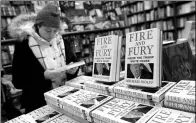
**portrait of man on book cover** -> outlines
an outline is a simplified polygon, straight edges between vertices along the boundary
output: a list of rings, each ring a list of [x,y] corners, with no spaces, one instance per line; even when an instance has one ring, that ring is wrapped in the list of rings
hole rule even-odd
[[[100,102],[109,96],[101,95],[96,96],[98,97],[92,98],[89,100],[85,100],[87,101],[82,102],[81,106],[88,108],[92,107],[91,106],[99,104],[99,102]]]
[[[55,111],[47,115],[36,120],[36,123],[41,123],[49,119],[54,117],[55,116],[59,114],[59,113]]]
[[[153,79],[153,71],[154,65],[153,63],[149,63],[148,66],[148,68],[146,65],[139,63],[135,64],[127,64],[127,78],[142,79]]]
[[[99,75],[111,76],[110,75],[110,71],[111,63],[95,63],[94,72],[94,74]]]
[[[136,123],[139,119],[152,109],[153,107],[140,104],[141,105],[139,105],[135,108],[131,110],[131,111],[121,118],[121,119],[132,123]]]

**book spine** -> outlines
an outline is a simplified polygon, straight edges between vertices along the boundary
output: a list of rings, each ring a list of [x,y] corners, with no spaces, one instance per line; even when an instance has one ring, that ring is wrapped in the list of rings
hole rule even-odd
[[[117,48],[117,57],[116,64],[116,68],[115,81],[119,81],[120,75],[121,59],[121,46],[122,40],[122,36],[120,36],[118,37]]]
[[[159,101],[163,100],[164,97],[166,92],[172,87],[175,85],[175,82],[168,82],[168,84],[161,88],[154,94],[153,93],[152,100],[155,102],[161,102]]]
[[[139,103],[145,104],[151,106],[158,106],[158,107],[163,105],[163,102],[162,101],[158,103],[156,102],[151,101],[140,98],[138,98],[134,97],[121,94],[116,93],[116,97],[118,98],[127,100]]]
[[[194,113],[196,112],[196,107],[194,106],[184,104],[180,103],[179,103],[168,101],[165,100],[164,102],[164,106],[169,108],[178,109],[176,110],[181,110],[189,112]]]
[[[148,100],[148,98],[152,99],[152,93],[150,96],[150,92],[148,96],[148,93],[145,93],[141,91],[133,90],[135,89],[130,89],[125,87],[121,87],[117,86],[118,87],[114,87],[114,92],[117,93],[125,95],[133,96],[139,98],[145,99]]]
[[[69,82],[65,83],[65,85],[76,88],[81,89],[83,89],[83,85],[78,83],[67,83]]]
[[[169,93],[171,94],[167,93],[169,94],[166,93],[165,97],[165,101],[168,101],[176,103],[181,103],[187,105],[195,106],[196,101],[195,103],[196,99],[195,101],[195,96],[190,97],[192,96],[182,95],[173,94]]]
[[[99,84],[95,82],[85,82],[84,84],[86,87],[98,89],[103,90],[108,90],[108,86],[101,84]]]
[[[108,91],[97,89],[88,87],[84,87],[86,88],[84,89],[92,92],[96,92],[101,94],[110,95]]]
[[[98,119],[95,118],[93,119],[94,123],[107,123]]]

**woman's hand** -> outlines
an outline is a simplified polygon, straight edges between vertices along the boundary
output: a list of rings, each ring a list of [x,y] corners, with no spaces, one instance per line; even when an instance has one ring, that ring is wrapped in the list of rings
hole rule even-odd
[[[44,72],[45,79],[54,80],[52,79],[59,78],[61,76],[61,72],[58,71],[53,69],[49,69]]]

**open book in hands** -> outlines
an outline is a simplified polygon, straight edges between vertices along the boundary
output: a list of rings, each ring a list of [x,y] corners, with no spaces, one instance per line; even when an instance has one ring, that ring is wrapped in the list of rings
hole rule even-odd
[[[59,72],[62,72],[70,69],[84,65],[86,63],[84,61],[81,61],[77,62],[71,63],[60,68],[55,69]]]

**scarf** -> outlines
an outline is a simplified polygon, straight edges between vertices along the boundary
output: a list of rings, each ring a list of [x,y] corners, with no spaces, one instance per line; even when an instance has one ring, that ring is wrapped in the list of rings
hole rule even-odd
[[[29,38],[29,46],[36,57],[42,66],[45,70],[50,69],[54,69],[59,68],[66,65],[66,61],[65,50],[64,43],[61,35],[57,34],[53,40],[50,41],[52,42],[48,42],[42,38],[34,31],[32,33],[31,31],[31,36]]]

